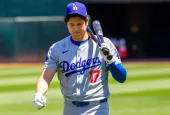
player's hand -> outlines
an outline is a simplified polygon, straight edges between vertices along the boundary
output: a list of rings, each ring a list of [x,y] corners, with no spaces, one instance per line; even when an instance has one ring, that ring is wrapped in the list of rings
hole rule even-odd
[[[46,98],[40,93],[36,93],[34,99],[34,104],[35,108],[40,109],[41,109],[46,106]]]
[[[106,43],[101,44],[101,47],[99,47],[99,51],[102,56],[107,63],[110,64],[114,62],[115,55],[116,51],[115,50],[111,52],[110,48],[109,47]],[[107,59],[107,55],[104,55],[103,50],[104,49],[108,49],[111,55],[113,55],[113,58],[110,60]]]

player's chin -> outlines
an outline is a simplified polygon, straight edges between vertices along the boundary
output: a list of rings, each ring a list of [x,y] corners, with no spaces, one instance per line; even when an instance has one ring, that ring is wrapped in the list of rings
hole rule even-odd
[[[74,38],[79,39],[83,38],[82,37],[82,35],[75,35]]]

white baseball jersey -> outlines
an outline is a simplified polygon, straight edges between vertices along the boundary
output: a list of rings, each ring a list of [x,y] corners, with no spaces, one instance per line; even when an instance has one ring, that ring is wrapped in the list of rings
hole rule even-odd
[[[45,63],[44,68],[48,68],[57,71],[59,82],[60,80],[61,91],[64,97],[67,101],[82,101],[80,102],[89,101],[96,101],[107,98],[110,96],[108,85],[108,76],[109,72],[106,63],[100,54],[99,51],[97,44],[91,39],[87,39],[87,40],[78,45],[72,40],[71,36],[69,36],[53,44],[50,48],[48,52],[48,55]],[[108,38],[104,37],[104,40],[106,44],[108,44],[111,49],[111,51],[116,50],[115,46],[113,44]],[[117,58],[115,63],[121,63],[121,60]]]

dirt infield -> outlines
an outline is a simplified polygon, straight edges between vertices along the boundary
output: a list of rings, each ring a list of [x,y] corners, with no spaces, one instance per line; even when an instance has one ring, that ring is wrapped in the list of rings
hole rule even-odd
[[[16,67],[29,66],[35,66],[33,67],[38,66],[43,66],[44,63],[0,63],[0,68],[11,67]]]

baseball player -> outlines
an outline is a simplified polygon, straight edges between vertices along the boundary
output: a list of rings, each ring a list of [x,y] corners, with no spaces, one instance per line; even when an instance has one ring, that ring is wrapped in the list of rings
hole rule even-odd
[[[74,2],[67,5],[65,18],[65,22],[71,35],[53,44],[49,49],[41,76],[38,81],[35,95],[34,100],[34,105],[37,109],[41,109],[46,106],[46,101],[45,94],[47,91],[50,83],[54,75],[57,71],[59,82],[60,80],[61,91],[64,98],[64,106],[63,115],[109,115],[109,110],[108,99],[110,95],[108,84],[108,75],[110,70],[112,75],[115,80],[121,83],[125,82],[127,74],[126,71],[121,62],[121,60],[114,45],[108,38],[104,37],[104,43],[99,47],[93,40],[88,37],[88,34],[86,29],[88,25],[89,20],[87,16],[87,11],[85,5],[78,2]],[[108,48],[113,55],[113,58],[109,61],[102,51],[103,48]]]

